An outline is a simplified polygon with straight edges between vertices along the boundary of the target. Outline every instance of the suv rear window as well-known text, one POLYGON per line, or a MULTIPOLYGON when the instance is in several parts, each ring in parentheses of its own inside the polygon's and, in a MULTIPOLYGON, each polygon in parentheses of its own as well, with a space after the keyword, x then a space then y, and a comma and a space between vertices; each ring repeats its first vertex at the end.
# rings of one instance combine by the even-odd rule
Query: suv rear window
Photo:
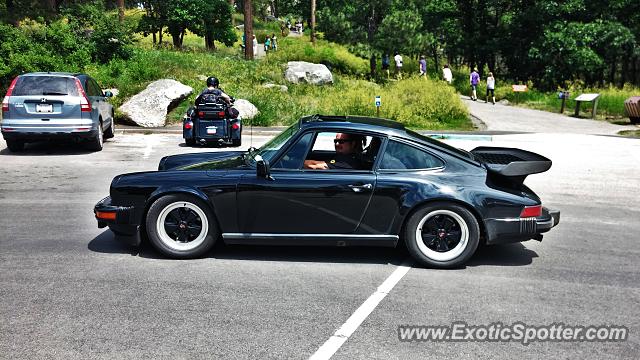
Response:
POLYGON ((76 85, 76 79, 67 77, 41 76, 23 76, 18 78, 14 89, 12 95, 17 96, 42 95, 62 95, 79 96, 76 85))

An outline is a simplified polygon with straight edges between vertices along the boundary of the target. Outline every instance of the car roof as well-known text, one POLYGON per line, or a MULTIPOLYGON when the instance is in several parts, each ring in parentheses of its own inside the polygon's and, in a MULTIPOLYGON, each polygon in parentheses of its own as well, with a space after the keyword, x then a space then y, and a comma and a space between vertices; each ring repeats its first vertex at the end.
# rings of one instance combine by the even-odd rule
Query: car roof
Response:
POLYGON ((472 157, 467 152, 437 140, 408 129, 401 123, 393 120, 381 118, 358 116, 345 116, 323 115, 317 114, 308 116, 302 117, 299 122, 300 129, 313 129, 334 128, 362 131, 370 131, 389 136, 407 139, 424 145, 438 148, 438 149, 468 160, 472 157))
POLYGON ((356 130, 366 130, 390 134, 391 133, 405 134, 406 130, 403 124, 392 120, 380 118, 357 116, 341 116, 316 114, 300 118, 300 128, 324 128, 335 127, 348 128, 356 130))
POLYGON ((66 77, 85 77, 88 75, 80 73, 59 72, 33 72, 31 73, 27 73, 20 75, 23 76, 47 76, 66 77))

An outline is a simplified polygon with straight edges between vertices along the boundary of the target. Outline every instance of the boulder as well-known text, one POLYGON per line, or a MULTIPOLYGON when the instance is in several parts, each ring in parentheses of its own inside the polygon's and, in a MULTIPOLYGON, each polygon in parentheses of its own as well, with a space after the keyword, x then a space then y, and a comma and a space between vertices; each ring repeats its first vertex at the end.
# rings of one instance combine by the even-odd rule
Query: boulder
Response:
POLYGON ((168 79, 163 79, 155 81, 148 85, 146 89, 135 95, 122 105, 119 110, 133 122, 138 125, 144 127, 155 127, 164 126, 167 113, 170 106, 175 105, 183 100, 193 92, 192 88, 174 80, 168 79))
POLYGON ((504 100, 501 100, 497 103, 504 105, 509 105, 509 101, 506 99, 502 99, 504 100))
POLYGON ((294 61, 292 62, 288 62, 286 71, 285 72, 285 79, 292 83, 301 83, 305 82, 311 84, 316 85, 333 84, 333 76, 329 69, 324 64, 317 64, 299 61, 294 61))
POLYGON ((264 88, 279 88, 281 92, 288 92, 288 87, 285 85, 279 85, 271 83, 268 83, 263 85, 264 88))
POLYGON ((233 106, 235 108, 239 111, 239 115, 241 119, 245 120, 252 119, 258 115, 259 111, 256 106, 251 103, 247 100, 243 99, 236 99, 233 106))

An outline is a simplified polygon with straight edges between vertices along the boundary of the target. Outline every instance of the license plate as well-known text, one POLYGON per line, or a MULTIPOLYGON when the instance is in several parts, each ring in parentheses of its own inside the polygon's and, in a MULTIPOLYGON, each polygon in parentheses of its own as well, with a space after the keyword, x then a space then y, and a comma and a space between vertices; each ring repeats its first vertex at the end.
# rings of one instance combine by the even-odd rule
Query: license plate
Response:
POLYGON ((53 105, 51 104, 37 104, 36 107, 36 112, 41 113, 52 113, 53 111, 53 105))
POLYGON ((217 132, 217 127, 213 126, 212 127, 208 127, 206 128, 207 134, 216 134, 217 132))

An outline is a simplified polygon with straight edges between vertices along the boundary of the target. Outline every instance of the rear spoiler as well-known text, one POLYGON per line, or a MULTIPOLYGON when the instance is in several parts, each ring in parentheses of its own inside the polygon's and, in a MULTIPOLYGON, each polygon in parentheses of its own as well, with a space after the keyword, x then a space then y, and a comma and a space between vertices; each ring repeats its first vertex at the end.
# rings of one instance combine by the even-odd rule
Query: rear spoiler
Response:
POLYGON ((483 163, 489 172, 504 176, 521 183, 523 182, 527 175, 544 172, 551 168, 552 162, 550 159, 535 153, 515 148, 489 147, 478 147, 470 151, 474 156, 483 163))

